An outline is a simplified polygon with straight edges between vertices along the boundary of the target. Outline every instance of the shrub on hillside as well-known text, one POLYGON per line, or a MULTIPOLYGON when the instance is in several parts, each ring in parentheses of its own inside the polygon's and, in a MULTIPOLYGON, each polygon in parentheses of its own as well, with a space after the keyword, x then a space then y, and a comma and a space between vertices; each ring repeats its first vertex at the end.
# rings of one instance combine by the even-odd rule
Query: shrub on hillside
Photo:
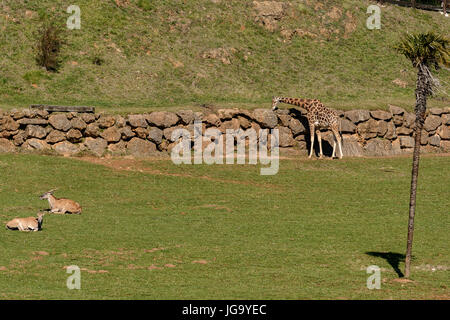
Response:
POLYGON ((37 52, 36 61, 39 66, 45 67, 47 71, 57 72, 60 66, 61 62, 60 55, 59 56, 62 45, 65 43, 63 36, 64 29, 53 22, 45 22, 42 26, 38 34, 39 39, 36 48, 37 52))

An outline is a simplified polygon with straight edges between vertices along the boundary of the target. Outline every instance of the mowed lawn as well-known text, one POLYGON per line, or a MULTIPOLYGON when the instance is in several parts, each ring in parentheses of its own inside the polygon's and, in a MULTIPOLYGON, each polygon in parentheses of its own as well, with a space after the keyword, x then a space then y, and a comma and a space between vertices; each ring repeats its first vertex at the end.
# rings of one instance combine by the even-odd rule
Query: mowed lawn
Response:
POLYGON ((279 173, 273 176, 259 176, 259 165, 189 165, 177 166, 167 159, 139 161, 128 159, 102 160, 103 164, 89 162, 84 159, 37 155, 0 155, 0 223, 0 299, 446 299, 450 299, 450 169, 450 157, 424 155, 421 160, 411 282, 398 282, 398 273, 404 270, 404 255, 406 244, 411 162, 410 157, 330 160, 285 159, 281 161, 279 173), (45 215, 42 231, 29 233, 8 231, 3 226, 9 219, 35 215, 39 209, 48 209, 48 203, 37 198, 41 193, 54 188, 56 197, 68 197, 80 202, 84 210, 81 215, 45 215), (65 286, 68 275, 64 267, 77 264, 81 269, 81 290, 70 290, 65 286), (381 290, 368 290, 366 268, 371 265, 381 267, 381 290))

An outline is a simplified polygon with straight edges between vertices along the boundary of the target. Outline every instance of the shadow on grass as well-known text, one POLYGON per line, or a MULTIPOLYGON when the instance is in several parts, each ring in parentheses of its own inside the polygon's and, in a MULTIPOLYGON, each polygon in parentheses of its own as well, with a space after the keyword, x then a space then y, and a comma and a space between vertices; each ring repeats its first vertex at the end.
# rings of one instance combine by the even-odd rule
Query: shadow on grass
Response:
POLYGON ((400 278, 404 277, 404 275, 400 269, 399 270, 399 266, 400 262, 404 262, 405 260, 405 256, 404 254, 389 252, 366 252, 366 254, 375 257, 379 257, 384 259, 389 263, 400 278))

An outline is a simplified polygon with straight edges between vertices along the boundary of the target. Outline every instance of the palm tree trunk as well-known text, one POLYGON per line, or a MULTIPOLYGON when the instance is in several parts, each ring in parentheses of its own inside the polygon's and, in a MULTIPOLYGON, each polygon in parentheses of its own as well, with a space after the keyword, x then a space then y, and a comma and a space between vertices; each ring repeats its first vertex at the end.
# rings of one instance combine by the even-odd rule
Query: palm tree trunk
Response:
POLYGON ((425 118, 426 107, 427 103, 427 97, 430 93, 431 89, 430 84, 430 80, 427 73, 425 71, 426 66, 418 66, 418 76, 416 88, 416 105, 415 109, 416 117, 414 133, 415 139, 413 157, 411 181, 408 228, 407 245, 405 264, 405 277, 409 279, 410 273, 410 265, 412 253, 412 249, 414 226, 417 184, 419 168, 421 135, 425 118))

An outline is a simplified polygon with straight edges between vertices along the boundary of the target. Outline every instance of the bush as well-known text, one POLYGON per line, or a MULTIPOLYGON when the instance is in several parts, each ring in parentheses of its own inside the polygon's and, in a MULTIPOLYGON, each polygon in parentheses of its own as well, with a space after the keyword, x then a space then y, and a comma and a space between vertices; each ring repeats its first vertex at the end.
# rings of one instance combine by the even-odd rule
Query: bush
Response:
POLYGON ((37 54, 36 61, 39 66, 45 67, 47 71, 57 72, 60 66, 61 62, 59 54, 62 46, 65 42, 63 36, 64 28, 57 26, 55 23, 52 22, 48 23, 44 23, 39 32, 39 37, 37 45, 37 54))

